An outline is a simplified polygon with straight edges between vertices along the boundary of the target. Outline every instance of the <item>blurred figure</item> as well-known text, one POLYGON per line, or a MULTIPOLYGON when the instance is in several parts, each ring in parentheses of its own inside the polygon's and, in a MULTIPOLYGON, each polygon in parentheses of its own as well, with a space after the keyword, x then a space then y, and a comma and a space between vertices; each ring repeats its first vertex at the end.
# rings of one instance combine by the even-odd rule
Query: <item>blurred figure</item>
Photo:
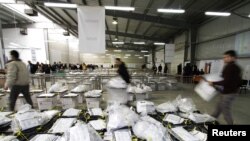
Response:
POLYGON ((152 68, 152 69, 155 75, 157 72, 157 68, 155 64, 154 64, 152 68))
POLYGON ((212 115, 213 117, 218 118, 220 115, 222 113, 226 122, 231 125, 233 124, 233 120, 231 112, 231 108, 232 104, 236 97, 241 83, 241 71, 240 67, 236 64, 237 55, 235 51, 234 50, 230 50, 226 52, 225 52, 223 57, 225 65, 222 74, 222 78, 223 76, 224 80, 219 82, 209 82, 211 86, 212 85, 218 85, 223 86, 222 94, 220 95, 220 99, 214 112, 212 115))
POLYGON ((167 74, 168 70, 167 62, 166 64, 165 62, 164 70, 164 74, 167 74))
POLYGON ((126 83, 130 83, 130 76, 128 72, 127 68, 124 62, 122 62, 120 58, 116 58, 115 62, 118 67, 117 73, 121 76, 126 83))
POLYGON ((16 50, 12 50, 10 53, 11 57, 11 62, 7 64, 7 71, 6 80, 4 88, 6 91, 9 87, 11 91, 9 99, 10 99, 10 110, 13 111, 14 111, 16 101, 20 93, 22 93, 28 104, 30 104, 33 108, 33 104, 29 93, 29 82, 30 76, 29 78, 29 73, 26 66, 19 58, 19 54, 16 50))
POLYGON ((158 73, 161 74, 162 72, 162 68, 161 63, 158 67, 158 73))

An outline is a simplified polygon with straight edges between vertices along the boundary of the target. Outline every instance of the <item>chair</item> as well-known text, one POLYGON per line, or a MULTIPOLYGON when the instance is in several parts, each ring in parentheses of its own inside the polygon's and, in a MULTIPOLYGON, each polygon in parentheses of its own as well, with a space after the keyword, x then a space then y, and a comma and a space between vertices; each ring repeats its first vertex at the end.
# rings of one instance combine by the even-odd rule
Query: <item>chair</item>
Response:
POLYGON ((246 95, 247 88, 248 80, 242 80, 239 92, 240 95, 242 91, 244 91, 246 95))

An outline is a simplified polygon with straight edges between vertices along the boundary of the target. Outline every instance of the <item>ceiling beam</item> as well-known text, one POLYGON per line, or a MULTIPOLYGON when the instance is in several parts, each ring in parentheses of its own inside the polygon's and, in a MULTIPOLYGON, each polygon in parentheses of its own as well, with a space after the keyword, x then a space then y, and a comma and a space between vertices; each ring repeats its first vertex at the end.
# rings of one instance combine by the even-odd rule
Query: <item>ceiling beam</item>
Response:
POLYGON ((184 28, 188 28, 189 26, 189 24, 184 21, 177 20, 166 18, 164 18, 156 16, 146 15, 138 13, 132 13, 121 11, 106 10, 106 12, 105 10, 107 16, 114 16, 124 18, 132 19, 136 20, 149 22, 161 24, 171 26, 169 27, 184 28))
POLYGON ((157 38, 146 36, 135 34, 120 32, 115 33, 117 32, 115 31, 106 31, 106 34, 113 35, 121 36, 126 37, 134 38, 139 39, 147 40, 161 42, 166 42, 166 40, 162 38, 157 38))
POLYGON ((64 9, 62 9, 65 14, 77 25, 78 24, 76 20, 64 9))

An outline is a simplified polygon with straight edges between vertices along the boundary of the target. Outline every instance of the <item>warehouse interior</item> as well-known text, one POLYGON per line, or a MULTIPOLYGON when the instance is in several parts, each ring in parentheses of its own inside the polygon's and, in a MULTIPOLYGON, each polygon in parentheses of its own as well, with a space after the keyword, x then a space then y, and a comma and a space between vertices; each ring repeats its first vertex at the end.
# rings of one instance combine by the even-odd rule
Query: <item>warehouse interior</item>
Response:
MULTIPOLYGON (((223 103, 225 74, 225 70, 228 63, 225 62, 225 52, 232 50, 236 52, 236 65, 239 69, 240 81, 237 87, 237 92, 233 92, 234 100, 219 108, 231 112, 234 125, 250 125, 250 113, 248 109, 250 98, 250 0, 109 0, 0 0, 0 141, 37 141, 41 140, 66 141, 136 141, 181 141, 192 140, 207 141, 208 125, 228 125, 227 115, 224 110, 218 118, 212 116, 219 102, 223 103), (10 110, 15 86, 19 86, 16 79, 23 79, 19 75, 20 68, 10 70, 10 65, 14 62, 20 62, 19 57, 24 64, 29 74, 28 92, 33 104, 27 101, 24 92, 19 92, 14 103, 14 110, 10 110), (20 54, 13 62, 13 49, 20 54), (223 81, 222 88, 215 85, 216 81, 223 81), (124 71, 128 73, 129 83, 124 77, 124 71), (14 84, 10 86, 11 77, 14 84), (13 81, 13 74, 17 77, 13 81)), ((233 78, 236 74, 232 72, 228 75, 233 78)))

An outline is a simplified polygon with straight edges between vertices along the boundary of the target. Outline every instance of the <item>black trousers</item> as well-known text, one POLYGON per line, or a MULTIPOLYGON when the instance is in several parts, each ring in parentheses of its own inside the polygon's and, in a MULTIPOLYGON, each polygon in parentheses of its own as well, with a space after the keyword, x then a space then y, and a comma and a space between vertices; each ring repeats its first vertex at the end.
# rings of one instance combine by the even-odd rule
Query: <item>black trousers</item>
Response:
POLYGON ((11 111, 14 111, 15 106, 17 98, 18 98, 19 94, 21 94, 22 93, 27 103, 31 105, 33 108, 33 103, 30 96, 29 89, 29 85, 19 86, 21 85, 14 85, 11 89, 9 100, 10 100, 10 104, 9 106, 11 111))

